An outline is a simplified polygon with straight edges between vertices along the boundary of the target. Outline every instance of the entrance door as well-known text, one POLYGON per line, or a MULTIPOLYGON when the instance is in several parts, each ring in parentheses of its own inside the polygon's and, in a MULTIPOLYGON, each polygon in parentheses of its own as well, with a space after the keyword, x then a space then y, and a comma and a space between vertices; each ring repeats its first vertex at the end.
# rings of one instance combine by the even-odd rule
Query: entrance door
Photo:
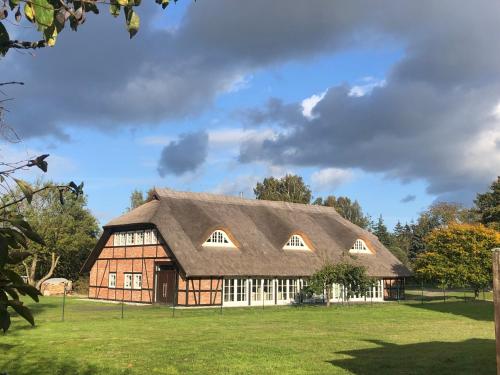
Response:
POLYGON ((157 273, 156 298, 156 302, 161 303, 173 304, 176 284, 176 270, 172 269, 168 270, 164 270, 160 269, 157 273))

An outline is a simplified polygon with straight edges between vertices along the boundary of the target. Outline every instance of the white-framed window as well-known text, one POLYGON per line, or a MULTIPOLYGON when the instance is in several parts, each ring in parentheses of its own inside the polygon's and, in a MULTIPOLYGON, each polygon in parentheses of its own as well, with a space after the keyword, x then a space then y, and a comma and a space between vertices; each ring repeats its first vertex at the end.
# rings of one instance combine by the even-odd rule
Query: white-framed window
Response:
POLYGON ((285 250, 310 250, 303 238, 299 234, 295 234, 290 237, 290 238, 286 244, 283 248, 285 250))
POLYGON ((138 231, 134 233, 135 238, 134 239, 136 245, 143 245, 144 243, 144 231, 138 231))
POLYGON ((132 273, 124 273, 124 289, 132 289, 132 285, 133 275, 132 273))
POLYGON ((251 299, 253 301, 261 301, 262 299, 262 290, 261 279, 252 279, 251 299))
POLYGON ((138 273, 134 273, 136 274, 133 274, 133 289, 141 289, 142 287, 142 274, 138 273))
POLYGON ((109 273, 108 280, 108 287, 111 288, 116 288, 116 273, 109 273))
POLYGON ((236 247, 225 232, 221 230, 215 230, 203 244, 203 246, 210 247, 236 247))
POLYGON ((267 301, 272 301, 274 298, 274 292, 273 294, 274 288, 274 284, 272 279, 263 279, 263 288, 264 300, 267 301))
POLYGON ((125 246, 126 242, 126 233, 122 232, 119 232, 114 234, 114 243, 113 241, 114 246, 125 246))
POLYGON ((126 235, 126 245, 134 245, 135 243, 135 232, 127 232, 126 235))
POLYGON ((285 279, 278 279, 277 282, 276 292, 277 294, 277 300, 282 301, 288 300, 288 293, 287 280, 285 279))
POLYGON ((371 252, 367 245, 366 244, 362 239, 357 239, 349 251, 351 253, 364 253, 371 254, 371 252))
POLYGON ((126 246, 141 245, 158 244, 158 237, 155 229, 149 229, 147 230, 134 231, 122 232, 118 232, 114 233, 113 242, 113 246, 126 246))

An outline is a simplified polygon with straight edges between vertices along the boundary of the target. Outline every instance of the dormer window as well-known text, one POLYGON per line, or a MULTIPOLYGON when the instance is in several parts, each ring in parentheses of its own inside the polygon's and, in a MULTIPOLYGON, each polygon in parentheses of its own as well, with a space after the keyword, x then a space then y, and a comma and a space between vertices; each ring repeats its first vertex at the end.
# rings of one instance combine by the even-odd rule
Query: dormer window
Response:
POLYGON ((370 254, 372 253, 364 241, 360 239, 357 239, 349 251, 351 253, 363 253, 370 254))
POLYGON ((285 250, 310 250, 303 238, 303 237, 297 234, 293 234, 290 238, 286 244, 283 248, 285 250))
POLYGON ((236 247, 225 232, 221 230, 215 230, 203 244, 203 246, 208 247, 236 247))

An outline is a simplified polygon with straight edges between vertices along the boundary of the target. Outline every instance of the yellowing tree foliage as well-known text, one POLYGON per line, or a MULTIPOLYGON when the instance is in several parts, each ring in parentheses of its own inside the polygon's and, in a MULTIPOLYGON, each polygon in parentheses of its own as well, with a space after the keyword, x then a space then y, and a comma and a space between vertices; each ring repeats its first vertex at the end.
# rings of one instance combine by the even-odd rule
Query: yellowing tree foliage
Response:
POLYGON ((492 281, 492 249, 500 246, 500 233, 482 225, 460 224, 452 224, 446 227, 434 229, 425 239, 426 250, 417 257, 415 264, 415 274, 425 280, 438 282, 442 285, 460 287, 468 286, 473 288, 477 297, 481 288, 491 285, 492 281))

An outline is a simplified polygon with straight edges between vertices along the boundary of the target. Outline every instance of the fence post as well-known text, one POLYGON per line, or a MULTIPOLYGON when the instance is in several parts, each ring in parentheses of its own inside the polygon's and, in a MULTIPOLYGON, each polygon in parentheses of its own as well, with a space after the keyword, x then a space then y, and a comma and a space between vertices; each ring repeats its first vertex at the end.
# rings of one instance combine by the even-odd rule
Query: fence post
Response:
POLYGON ((121 319, 125 318, 124 317, 124 305, 123 296, 122 294, 121 309, 121 319))
POLYGON ((493 297, 495 312, 495 324, 496 346, 496 355, 497 371, 497 375, 500 375, 500 248, 493 249, 493 297))
POLYGON ((424 284, 422 279, 421 284, 421 304, 425 303, 424 302, 424 284))
POLYGON ((66 283, 64 283, 63 301, 62 308, 62 321, 66 320, 65 319, 65 307, 66 291, 66 283))

